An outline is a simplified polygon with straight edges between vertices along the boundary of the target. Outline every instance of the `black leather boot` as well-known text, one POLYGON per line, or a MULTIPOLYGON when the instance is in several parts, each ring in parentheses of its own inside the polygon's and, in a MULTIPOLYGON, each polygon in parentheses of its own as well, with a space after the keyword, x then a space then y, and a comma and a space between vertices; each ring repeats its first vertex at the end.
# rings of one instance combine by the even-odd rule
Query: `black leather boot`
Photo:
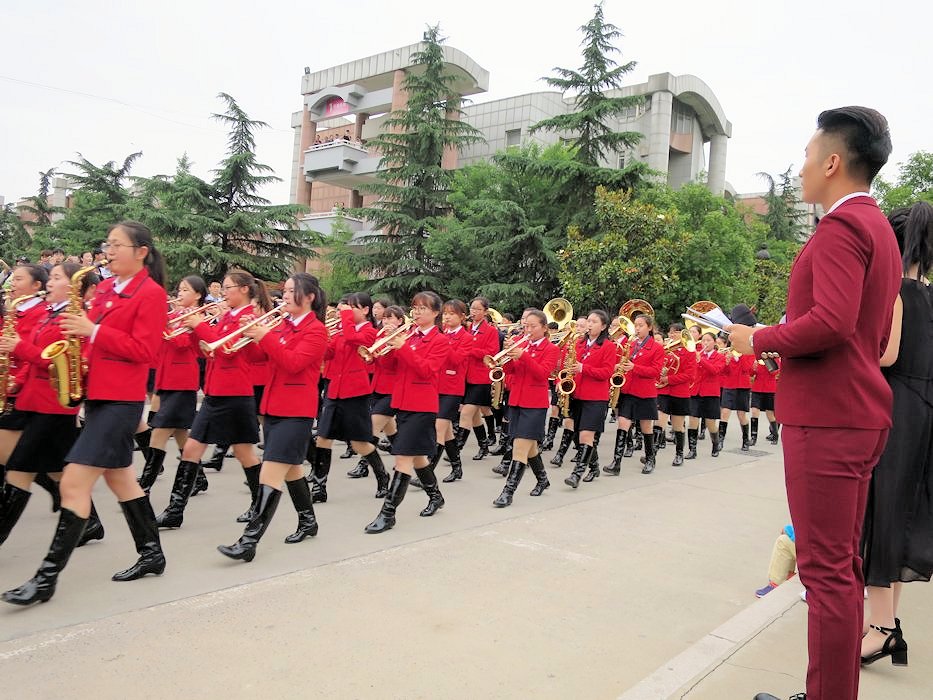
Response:
POLYGON ((195 477, 194 487, 191 495, 196 496, 200 493, 208 491, 209 483, 203 468, 200 464, 195 477))
POLYGON ((550 460, 550 464, 558 467, 562 466, 563 459, 569 447, 573 437, 574 431, 564 427, 561 437, 559 445, 557 450, 550 460))
POLYGON ((217 547, 218 551, 229 558, 249 562, 254 559, 258 543, 269 526, 277 508, 282 492, 265 484, 260 484, 258 490, 254 517, 250 520, 238 541, 232 545, 228 546, 221 545, 217 547))
POLYGON ((483 416, 483 420, 485 424, 487 436, 487 446, 491 447, 496 443, 497 437, 496 418, 495 413, 495 409, 493 414, 487 416, 483 416))
POLYGON ((455 438, 457 442, 458 449, 462 451, 463 448, 470 434, 470 430, 466 428, 462 427, 457 427, 454 432, 455 438))
POLYGON ((688 443, 688 452, 684 459, 688 460, 697 459, 698 429, 687 429, 688 443))
POLYGON ((663 429, 659 427, 654 427, 653 432, 655 448, 656 451, 666 448, 666 437, 663 429))
POLYGON ((148 494, 156 481, 164 462, 166 455, 166 451, 162 449, 149 447, 149 456, 145 463, 141 474, 138 480, 140 487, 148 494))
POLYGON ((136 563, 127 569, 116 573, 112 577, 112 581, 129 581, 138 579, 148 574, 160 575, 164 572, 166 561, 160 545, 159 533, 154 513, 147 495, 139 498, 119 503, 134 540, 136 551, 140 556, 136 563))
POLYGON ((599 444, 602 433, 597 431, 594 436, 593 450, 589 462, 586 464, 587 470, 581 481, 589 483, 599 476, 598 449, 599 444))
POLYGON ((652 433, 643 433, 644 457, 644 465, 642 469, 642 474, 650 474, 654 471, 655 463, 654 434, 652 433))
POLYGON ((776 422, 770 422, 770 432, 768 437, 768 441, 772 444, 777 445, 779 441, 779 424, 776 422))
POLYGON ((48 492, 52 499, 52 512, 54 513, 59 511, 61 507, 61 500, 59 483, 51 478, 47 473, 37 473, 34 478, 34 483, 38 485, 48 492))
POLYGON ((627 432, 626 444, 624 449, 623 456, 625 458, 630 458, 633 456, 635 449, 635 426, 630 426, 627 432))
POLYGON ((445 502, 439 488, 437 480, 434 471, 434 465, 430 465, 426 467, 415 469, 417 475, 422 484, 423 489, 429 498, 428 504, 420 513, 420 517, 429 517, 433 515, 444 506, 445 502))
MULTIPOLYGON (((432 469, 436 467, 442 457, 444 450, 443 446, 437 443, 434 455, 430 457, 429 465, 432 469)), ((409 487, 420 489, 424 489, 425 488, 416 474, 409 483, 409 487)), ((415 473, 417 474, 417 468, 415 473)))
POLYGON ((499 436, 499 440, 497 444, 489 450, 489 455, 502 456, 507 450, 507 445, 509 440, 508 431, 507 433, 508 424, 504 423, 502 431, 499 436))
POLYGON ((643 450, 643 434, 640 429, 639 425, 633 425, 633 453, 639 451, 643 450))
POLYGON ((250 507, 246 511, 236 518, 236 522, 243 523, 250 522, 255 516, 257 499, 259 491, 259 483, 261 463, 248 468, 244 467, 243 469, 251 495, 250 507))
POLYGON ((348 441, 346 444, 346 450, 338 457, 341 459, 346 459, 350 458, 356 454, 356 453, 349 441, 348 441))
POLYGON ((672 466, 682 466, 684 462, 684 448, 685 436, 684 432, 675 432, 674 434, 675 452, 675 456, 672 462, 672 466))
POLYGON ((476 461, 483 459, 488 455, 488 450, 487 437, 485 425, 482 425, 474 427, 473 431, 476 436, 479 447, 479 452, 472 459, 476 461))
POLYGON ((499 474, 504 477, 507 476, 513 456, 513 446, 511 438, 508 443, 506 452, 503 455, 499 464, 492 468, 493 473, 499 474))
POLYGON ((366 461, 372 469, 377 482, 377 488, 375 494, 375 498, 384 498, 388 492, 389 478, 377 448, 375 449, 364 457, 366 461))
POLYGON ((317 448, 315 454, 315 460, 311 476, 312 503, 323 503, 327 501, 327 489, 326 491, 327 478, 330 470, 332 451, 330 448, 317 448))
POLYGON ((698 429, 698 440, 706 440, 706 430, 705 419, 701 419, 700 426, 698 429))
POLYGON ((755 446, 757 442, 758 430, 758 425, 759 419, 756 417, 752 417, 750 420, 750 446, 755 446))
POLYGON ((211 468, 217 471, 222 469, 228 446, 226 445, 216 445, 213 453, 210 459, 206 462, 202 463, 205 468, 211 468))
POLYGON ((150 427, 145 430, 134 434, 134 440, 138 448, 142 453, 145 460, 149 460, 149 448, 152 431, 150 427))
POLYGON ((182 460, 178 465, 170 496, 169 506, 156 518, 157 527, 176 528, 182 526, 184 511, 193 488, 199 465, 194 462, 182 460))
POLYGON ((4 543, 20 518, 26 507, 31 496, 30 491, 21 489, 9 483, 2 483, 0 487, 0 546, 4 543))
POLYGON ((526 464, 513 460, 510 464, 510 468, 506 478, 506 482, 500 495, 493 501, 493 505, 497 507, 506 507, 511 505, 514 494, 519 485, 526 468, 526 464))
MULTIPOLYGON (((710 437, 712 443, 711 456, 714 457, 718 457, 722 449, 722 441, 719 433, 713 433, 711 430, 710 437)), ((719 424, 722 426, 722 423, 719 424)))
POLYGON ((536 497, 541 495, 550 485, 542 458, 540 452, 536 455, 529 458, 528 465, 531 469, 536 479, 536 484, 530 493, 530 496, 536 497))
POLYGON ((721 420, 718 425, 718 439, 719 445, 721 450, 724 445, 724 441, 728 428, 728 422, 721 420))
POLYGON ((462 467, 462 462, 459 448, 456 439, 445 441, 444 447, 451 466, 451 473, 443 479, 443 483, 451 483, 462 478, 463 474, 462 467))
POLYGON ((750 448, 749 435, 749 427, 746 423, 745 425, 740 425, 742 436, 742 442, 741 451, 748 452, 750 448))
POLYGON ((347 472, 347 477, 355 479, 367 477, 369 473, 368 466, 368 462, 365 457, 361 457, 355 467, 347 472))
POLYGON ((609 466, 603 467, 602 471, 610 475, 618 476, 621 471, 621 460, 627 444, 628 432, 621 429, 617 429, 613 452, 613 461, 609 466))
POLYGON ((565 484, 575 489, 578 487, 582 476, 587 467, 589 462, 592 457, 592 453, 594 449, 591 445, 582 444, 580 450, 580 460, 575 466, 571 473, 564 481, 565 484))
POLYGON ((284 543, 297 543, 302 541, 307 537, 315 537, 318 531, 318 525, 311 500, 310 488, 307 481, 303 478, 285 482, 293 504, 298 516, 298 524, 295 533, 286 537, 284 543))
POLYGON ((39 602, 46 602, 54 595, 58 576, 65 567, 81 536, 88 520, 78 517, 73 511, 62 507, 54 537, 47 554, 33 578, 17 588, 7 591, 0 596, 4 602, 24 606, 39 602))
POLYGON ((90 514, 83 534, 76 547, 81 547, 93 540, 103 540, 105 533, 102 523, 99 518, 95 505, 92 500, 90 514))
POLYGON ((560 417, 550 417, 548 421, 548 426, 545 438, 541 446, 541 451, 548 451, 553 449, 556 434, 561 422, 560 417))
MULTIPOLYGON (((305 459, 312 468, 315 462, 315 457, 317 449, 316 444, 316 438, 312 435, 309 439, 305 459)), ((311 482, 312 478, 312 473, 308 473, 310 474, 306 477, 306 481, 311 482)))
POLYGON ((393 528, 396 523, 396 511, 399 504, 403 501, 409 483, 411 479, 410 475, 405 474, 398 471, 393 471, 393 475, 386 498, 380 511, 375 520, 365 527, 364 531, 369 534, 377 534, 393 528))

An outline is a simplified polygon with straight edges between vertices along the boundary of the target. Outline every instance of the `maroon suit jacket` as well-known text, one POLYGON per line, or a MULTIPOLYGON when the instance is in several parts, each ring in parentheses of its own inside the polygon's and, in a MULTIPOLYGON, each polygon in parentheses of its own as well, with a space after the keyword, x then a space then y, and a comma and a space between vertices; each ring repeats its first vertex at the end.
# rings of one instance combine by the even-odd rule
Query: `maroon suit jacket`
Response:
POLYGON ((758 330, 754 335, 754 353, 775 351, 782 355, 781 377, 775 397, 776 418, 782 423, 795 426, 882 429, 891 427, 892 393, 878 366, 889 336, 894 302, 900 289, 901 270, 900 257, 894 234, 887 220, 872 198, 863 196, 850 199, 822 218, 813 236, 801 250, 793 265, 788 290, 787 323, 758 330))

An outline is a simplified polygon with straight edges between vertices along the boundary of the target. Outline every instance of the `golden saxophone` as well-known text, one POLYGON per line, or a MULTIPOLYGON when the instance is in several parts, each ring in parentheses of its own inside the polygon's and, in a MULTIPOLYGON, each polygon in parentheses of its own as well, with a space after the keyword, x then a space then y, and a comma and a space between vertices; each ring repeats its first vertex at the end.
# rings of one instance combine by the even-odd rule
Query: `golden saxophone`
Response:
MULTIPOLYGON (((6 410, 8 398, 12 395, 15 389, 15 379, 11 371, 11 359, 9 353, 0 353, 0 412, 6 410)), ((41 298, 47 294, 44 290, 33 294, 25 295, 15 298, 10 304, 6 311, 0 333, 3 337, 12 338, 16 336, 16 307, 30 299, 37 297, 41 298)))
POLYGON ((624 345, 621 349, 615 369, 609 380, 610 388, 608 405, 612 409, 616 408, 620 397, 621 389, 624 385, 626 380, 624 371, 621 366, 630 359, 632 348, 632 341, 623 341, 624 345))
POLYGON ((556 386, 558 394, 558 406, 563 417, 567 418, 570 414, 570 399, 576 388, 574 376, 574 370, 577 363, 576 350, 576 343, 583 334, 571 331, 562 341, 568 345, 562 369, 557 373, 556 386))
MULTIPOLYGON (((49 361, 49 380, 61 406, 68 408, 74 408, 84 399, 87 364, 82 354, 82 342, 80 337, 75 336, 56 341, 47 346, 41 353, 42 358, 49 361)), ((93 265, 80 269, 71 276, 68 305, 65 310, 66 313, 77 315, 82 313, 84 309, 83 296, 81 292, 81 282, 86 275, 95 269, 93 265)))

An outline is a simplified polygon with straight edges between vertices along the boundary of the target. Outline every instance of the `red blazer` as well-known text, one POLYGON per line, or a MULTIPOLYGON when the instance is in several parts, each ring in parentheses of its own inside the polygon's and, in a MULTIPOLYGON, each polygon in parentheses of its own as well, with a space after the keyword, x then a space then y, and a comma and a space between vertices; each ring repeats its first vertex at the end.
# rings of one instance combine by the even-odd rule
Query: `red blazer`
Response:
POLYGON ((556 367, 560 356, 560 350, 545 337, 535 346, 529 346, 518 359, 512 360, 504 365, 504 370, 509 381, 509 406, 524 408, 548 408, 550 404, 550 394, 549 377, 556 367))
MULTIPOLYGON (((374 358, 372 365, 368 365, 371 370, 371 382, 372 392, 382 394, 392 394, 397 378, 397 370, 398 360, 395 352, 391 351, 387 354, 380 357, 374 358)), ((384 329, 380 329, 377 333, 376 340, 386 335, 384 329)))
MULTIPOLYGON (((27 339, 31 338, 36 327, 48 314, 47 303, 40 298, 34 305, 23 311, 12 311, 16 314, 15 329, 17 334, 20 338, 27 339)), ((28 368, 25 360, 17 361, 14 357, 11 361, 10 374, 14 382, 14 394, 18 392, 20 387, 26 379, 28 368)))
POLYGON ((786 324, 759 329, 754 334, 754 353, 778 351, 783 359, 780 384, 775 397, 776 418, 782 423, 796 426, 883 429, 892 425, 892 393, 880 370, 879 360, 887 345, 895 299, 899 292, 902 273, 899 250, 890 225, 872 198, 863 195, 847 201, 821 219, 814 234, 802 248, 793 265, 789 282, 786 324))
POLYGON ((360 356, 358 350, 360 346, 371 346, 376 339, 377 329, 370 323, 366 323, 357 332, 353 318, 353 310, 346 309, 341 312, 341 331, 332 338, 324 358, 331 360, 327 375, 331 378, 328 387, 328 397, 332 399, 351 398, 371 394, 370 379, 367 364, 360 356))
POLYGON ((755 359, 749 355, 743 355, 737 359, 733 356, 724 355, 724 362, 725 368, 722 378, 722 389, 750 389, 751 385, 751 376, 755 359))
POLYGON ((398 376, 395 389, 392 394, 391 407, 404 411, 437 413, 439 406, 439 396, 438 385, 441 369, 445 364, 451 351, 449 340, 435 327, 430 329, 426 335, 422 336, 417 333, 411 337, 397 350, 392 352, 398 356, 398 376))
POLYGON ((46 346, 63 338, 57 318, 60 311, 49 312, 45 303, 40 305, 43 311, 43 316, 35 326, 29 337, 21 336, 21 340, 13 350, 13 358, 20 361, 26 372, 23 378, 23 383, 16 400, 16 409, 50 414, 77 415, 79 408, 62 407, 57 398, 57 392, 52 389, 49 379, 49 361, 41 359, 41 354, 46 346))
MULTIPOLYGON (((254 343, 250 343, 236 353, 228 354, 219 349, 207 359, 204 383, 204 394, 211 396, 254 396, 251 365, 254 361, 266 359, 265 353, 254 343)), ((206 322, 198 324, 193 330, 193 334, 198 341, 213 342, 229 334, 241 326, 241 322, 254 317, 254 313, 250 307, 241 307, 237 314, 227 311, 216 325, 212 326, 206 322)))
POLYGON ((472 336, 472 342, 467 353, 466 370, 466 382, 472 384, 492 384, 488 377, 489 369, 482 361, 484 356, 497 354, 500 349, 500 342, 498 329, 484 320, 480 324, 474 333, 470 324, 465 330, 472 336))
POLYGON ((664 351, 662 346, 654 340, 653 336, 648 336, 644 345, 637 350, 639 342, 635 338, 632 353, 633 369, 625 375, 626 380, 621 392, 639 398, 655 398, 657 394, 656 384, 660 377, 660 371, 664 362, 664 351))
POLYGON ((439 394, 445 395, 464 396, 465 390, 467 355, 471 349, 474 341, 471 333, 461 326, 453 332, 448 332, 444 334, 450 345, 450 352, 440 374, 438 388, 439 394))
POLYGON ((156 390, 171 390, 196 391, 199 387, 199 367, 197 361, 199 355, 198 342, 193 333, 184 333, 173 338, 165 340, 162 344, 157 366, 156 381, 156 390))
POLYGON ((151 279, 147 269, 143 268, 128 283, 121 293, 114 292, 115 277, 105 279, 99 284, 87 315, 98 327, 92 341, 86 342, 85 353, 88 363, 87 398, 91 400, 145 401, 149 368, 155 365, 160 350, 167 321, 167 314, 165 290, 151 279))
POLYGON ((693 393, 697 376, 697 365, 695 353, 683 347, 673 351, 679 359, 680 363, 677 373, 668 373, 668 384, 666 388, 669 396, 680 398, 689 398, 693 393))
POLYGON ((715 349, 708 355, 704 352, 700 353, 697 360, 697 396, 714 396, 719 397, 721 393, 721 378, 725 368, 725 361, 723 355, 715 349))
POLYGON ((752 386, 752 390, 757 393, 775 393, 777 384, 777 376, 780 372, 780 360, 776 359, 779 365, 778 369, 773 373, 766 368, 762 360, 758 360, 754 365, 755 378, 752 386))
POLYGON ((265 335, 258 345, 267 356, 270 371, 259 410, 262 414, 272 416, 314 418, 318 412, 318 385, 320 365, 328 344, 327 332, 323 323, 319 321, 314 313, 310 312, 296 327, 289 318, 265 335))
POLYGON ((576 387, 573 397, 580 400, 608 401, 609 391, 609 379, 612 374, 617 363, 617 345, 607 338, 599 345, 594 344, 587 350, 587 335, 576 344, 576 358, 583 366, 582 372, 574 375, 576 387))

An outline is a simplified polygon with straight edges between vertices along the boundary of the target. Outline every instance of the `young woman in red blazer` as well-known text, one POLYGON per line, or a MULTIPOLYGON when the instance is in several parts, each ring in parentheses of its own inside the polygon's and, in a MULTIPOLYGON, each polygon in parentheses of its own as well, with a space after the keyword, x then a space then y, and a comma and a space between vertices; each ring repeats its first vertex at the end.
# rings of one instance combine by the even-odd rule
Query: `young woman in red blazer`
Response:
POLYGON ((758 426, 760 411, 765 410, 770 429, 767 441, 775 446, 778 441, 778 425, 774 412, 774 397, 777 386, 777 379, 780 373, 780 358, 773 358, 778 367, 774 372, 770 371, 763 360, 757 360, 754 366, 752 390, 751 394, 750 443, 753 447, 757 442, 758 426))
POLYGON ((510 383, 509 407, 509 433, 512 440, 512 459, 503 490, 493 503, 497 507, 506 507, 510 505, 526 468, 530 466, 536 478, 536 484, 530 495, 539 496, 549 485, 547 474, 537 445, 544 439, 546 418, 550 403, 549 378, 557 366, 559 350, 548 338, 546 317, 543 311, 531 308, 524 316, 524 328, 528 339, 526 343, 513 342, 509 354, 512 359, 503 366, 510 383))
POLYGON ((590 482, 599 475, 596 453, 596 438, 602 431, 605 424, 610 389, 609 382, 617 363, 617 347, 608 337, 608 316, 603 310, 593 310, 587 315, 586 326, 587 333, 577 343, 575 350, 577 361, 573 368, 576 387, 571 401, 571 413, 581 447, 580 459, 564 483, 576 489, 582 479, 590 482))
POLYGON ((439 407, 438 385, 440 373, 451 351, 450 343, 440 330, 441 300, 435 293, 425 291, 415 295, 412 301, 411 317, 416 328, 407 337, 398 336, 390 343, 398 359, 398 378, 391 405, 397 410, 398 431, 391 452, 396 458, 392 480, 379 515, 364 530, 368 533, 379 533, 395 527, 396 511, 404 497, 413 472, 417 474, 422 487, 429 496, 429 503, 419 514, 424 517, 432 516, 445 504, 430 462, 436 451, 435 423, 439 407))
MULTIPOLYGON (((685 433, 685 417, 690 414, 690 400, 696 380, 696 354, 680 343, 670 353, 677 358, 676 368, 672 369, 666 364, 662 369, 661 382, 666 383, 667 393, 666 407, 673 427, 675 450, 675 455, 671 466, 682 466, 684 459, 685 433)), ((669 340, 680 341, 682 337, 683 326, 679 323, 673 323, 668 330, 669 340)))
MULTIPOLYGON (((71 289, 70 280, 80 267, 72 263, 62 263, 52 268, 47 285, 47 305, 42 305, 44 314, 29 336, 0 337, 0 353, 5 353, 27 370, 17 397, 17 410, 24 422, 23 432, 7 462, 6 484, 0 484, 0 545, 6 540, 29 501, 31 486, 38 474, 47 475, 58 486, 65 463, 65 456, 77 437, 78 431, 76 419, 78 407, 62 407, 49 381, 49 361, 41 358, 42 351, 49 345, 64 339, 57 318, 67 306, 71 289)), ((92 502, 89 522, 77 547, 93 539, 103 539, 104 531, 92 502)), ((84 277, 81 291, 96 286, 97 278, 92 272, 84 277)))
POLYGON ((313 467, 311 475, 313 502, 327 502, 326 484, 331 465, 332 445, 334 440, 348 441, 356 453, 367 460, 375 475, 377 482, 376 498, 385 497, 389 479, 380 455, 372 442, 373 429, 370 414, 371 385, 367 364, 360 355, 359 348, 373 346, 377 333, 371 312, 372 302, 369 294, 358 292, 347 296, 345 303, 338 304, 340 323, 338 332, 331 338, 325 356, 330 365, 327 393, 321 408, 313 467))
MULTIPOLYGON (((184 446, 171 491, 169 505, 157 518, 160 527, 177 528, 182 525, 184 512, 201 468, 200 461, 208 444, 232 445, 234 454, 242 465, 251 494, 251 507, 237 518, 237 522, 248 522, 252 517, 259 488, 259 461, 255 448, 258 438, 258 425, 251 368, 252 362, 265 358, 264 352, 252 342, 237 352, 227 353, 224 345, 210 354, 202 352, 207 358, 203 400, 184 446)), ((210 344, 227 336, 255 318, 254 299, 261 308, 271 308, 271 302, 264 286, 244 271, 231 271, 224 278, 222 288, 228 310, 214 326, 210 325, 201 313, 188 316, 181 323, 192 330, 193 342, 210 344)))
POLYGON ((741 355, 737 358, 728 345, 724 354, 725 369, 722 376, 721 403, 721 412, 719 426, 719 444, 723 446, 731 413, 734 409, 738 415, 742 437, 741 451, 748 451, 750 447, 749 436, 748 414, 750 410, 751 376, 754 370, 755 357, 748 355, 741 355))
POLYGON ((264 418, 265 447, 255 514, 236 543, 231 546, 219 546, 218 551, 233 559, 251 561, 254 557, 258 543, 268 527, 280 500, 284 481, 298 516, 297 531, 285 539, 285 543, 296 543, 317 534, 318 526, 313 509, 310 489, 300 466, 307 452, 312 422, 318 411, 318 397, 317 388, 321 363, 327 347, 327 332, 321 320, 326 306, 325 297, 315 277, 306 273, 297 273, 286 281, 283 289, 284 311, 288 316, 274 328, 260 323, 243 332, 260 347, 268 358, 270 374, 264 390, 260 411, 264 418))
POLYGON ((435 427, 438 446, 433 463, 436 466, 440 459, 442 451, 446 451, 451 467, 451 472, 442 481, 450 484, 463 476, 460 450, 453 428, 453 421, 457 419, 465 391, 467 357, 473 345, 473 336, 464 326, 468 309, 462 300, 456 299, 445 302, 442 308, 443 332, 450 345, 450 352, 441 370, 438 386, 439 396, 439 407, 435 427))
POLYGON ((468 437, 471 427, 476 437, 480 450, 473 460, 480 460, 488 454, 488 447, 494 443, 495 425, 491 407, 492 402, 489 369, 483 362, 483 358, 488 355, 494 355, 500 350, 499 330, 485 319, 489 310, 489 301, 482 297, 478 297, 472 300, 469 310, 471 321, 466 330, 472 335, 472 342, 467 356, 465 384, 465 391, 459 417, 458 446, 462 449, 468 437))
POLYGON ((715 337, 710 331, 701 336, 702 349, 697 352, 697 394, 699 398, 697 406, 697 418, 692 417, 688 431, 688 453, 684 459, 695 459, 699 419, 704 420, 712 442, 712 456, 717 458, 721 450, 717 423, 720 415, 721 376, 725 368, 724 355, 717 350, 715 337))
POLYGON ((133 436, 143 411, 149 367, 156 361, 167 319, 164 266, 147 227, 136 222, 124 221, 108 229, 106 248, 113 276, 100 284, 87 314, 62 313, 58 319, 63 332, 84 340, 88 369, 86 380, 85 425, 68 454, 61 484, 62 505, 57 530, 45 558, 33 579, 1 596, 5 602, 23 605, 49 600, 55 592, 57 579, 84 532, 91 510, 91 494, 95 483, 102 475, 113 493, 117 496, 140 556, 133 566, 112 576, 115 581, 133 580, 148 574, 161 574, 166 566, 150 501, 138 484, 132 466, 133 436))
MULTIPOLYGON (((148 493, 163 467, 168 439, 173 435, 180 451, 184 448, 188 433, 197 411, 197 394, 200 382, 198 359, 199 355, 198 342, 189 329, 185 328, 185 332, 164 339, 158 359, 155 386, 159 407, 149 422, 152 431, 149 443, 148 455, 139 480, 141 487, 148 493)), ((185 278, 179 283, 174 310, 170 313, 168 330, 178 330, 178 324, 171 324, 172 320, 190 313, 205 304, 208 288, 201 277, 193 275, 185 278)), ((207 481, 203 474, 203 469, 199 469, 197 481, 203 481, 199 490, 207 490, 207 481)))

